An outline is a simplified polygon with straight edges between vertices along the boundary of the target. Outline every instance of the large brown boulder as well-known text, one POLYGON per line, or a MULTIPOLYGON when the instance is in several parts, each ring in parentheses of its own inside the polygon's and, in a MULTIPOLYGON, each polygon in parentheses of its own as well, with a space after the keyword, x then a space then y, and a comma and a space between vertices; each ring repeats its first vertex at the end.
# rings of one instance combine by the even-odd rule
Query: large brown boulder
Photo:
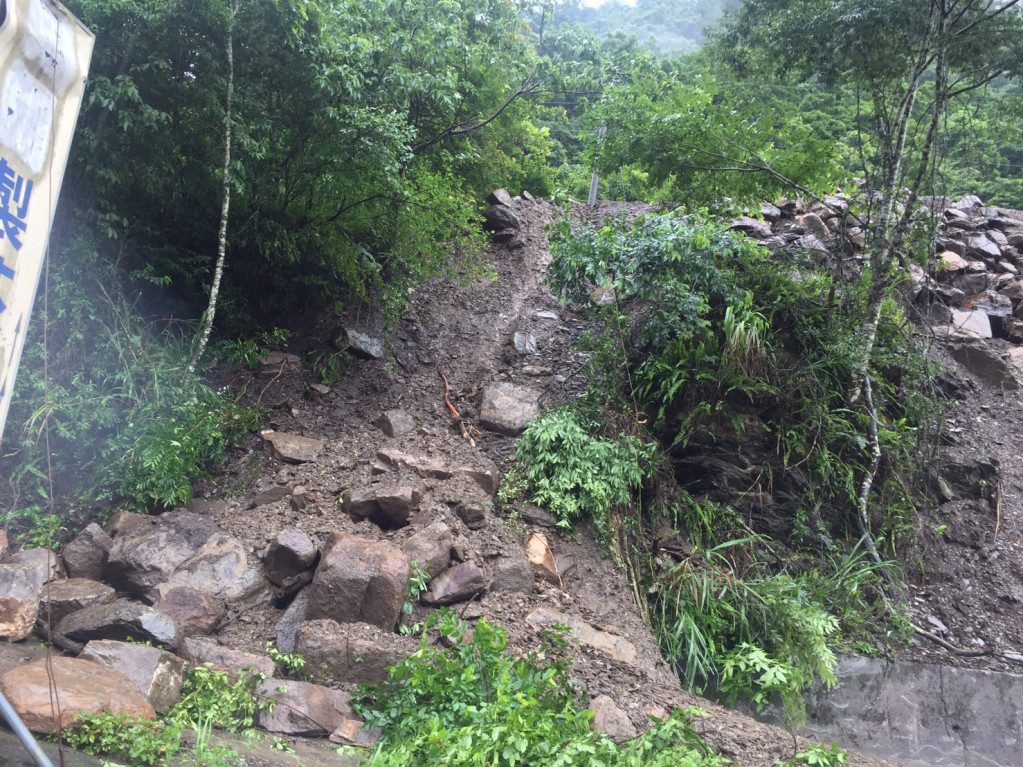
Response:
POLYGON ((102 580, 104 571, 113 542, 110 536, 97 524, 93 522, 81 531, 78 536, 63 548, 62 554, 69 577, 74 578, 84 578, 96 581, 102 580))
POLYGON ((85 660, 53 656, 48 662, 44 659, 10 670, 0 678, 0 689, 26 726, 36 733, 50 733, 60 728, 67 728, 79 713, 119 713, 155 721, 156 715, 152 705, 128 678, 116 670, 85 660), (60 699, 59 717, 54 703, 55 699, 60 699), (57 695, 51 690, 51 672, 57 695))
POLYGON ((408 557, 390 543, 363 539, 338 533, 332 533, 325 544, 319 565, 309 589, 309 603, 307 614, 310 619, 327 618, 343 623, 363 622, 394 632, 405 599, 410 565, 408 557))
POLYGON ((172 619, 154 608, 125 599, 121 599, 109 604, 97 604, 69 614, 57 626, 57 633, 72 643, 81 645, 95 639, 132 640, 144 642, 150 641, 174 650, 182 639, 180 629, 172 619))
POLYGON ((258 693, 276 702, 271 711, 261 711, 258 716, 258 723, 261 728, 269 732, 281 735, 309 737, 325 737, 354 716, 349 704, 350 696, 345 692, 302 681, 282 680, 265 680, 261 686, 258 693))
POLYGON ((414 637, 403 636, 363 624, 340 624, 332 620, 313 620, 301 624, 296 632, 295 651, 304 657, 315 679, 338 684, 357 683, 375 683, 387 678, 388 669, 416 650, 419 642, 414 637))

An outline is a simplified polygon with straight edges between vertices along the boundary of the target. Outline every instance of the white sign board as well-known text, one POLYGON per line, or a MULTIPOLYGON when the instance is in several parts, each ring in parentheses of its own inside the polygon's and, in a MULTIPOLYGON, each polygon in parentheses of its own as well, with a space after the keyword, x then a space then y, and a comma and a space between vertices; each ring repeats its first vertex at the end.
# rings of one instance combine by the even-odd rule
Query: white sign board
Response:
POLYGON ((94 41, 92 33, 58 3, 51 0, 0 0, 0 438, 3 432, 21 352, 48 241, 49 231, 81 101, 94 41))

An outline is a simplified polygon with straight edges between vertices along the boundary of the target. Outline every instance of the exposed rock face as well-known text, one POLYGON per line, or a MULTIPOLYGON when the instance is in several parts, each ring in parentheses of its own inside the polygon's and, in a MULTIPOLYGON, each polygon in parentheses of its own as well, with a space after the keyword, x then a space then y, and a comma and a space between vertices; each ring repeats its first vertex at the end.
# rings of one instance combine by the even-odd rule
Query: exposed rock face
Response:
POLYGON ((607 695, 600 695, 590 702, 589 707, 594 713, 592 724, 593 729, 606 734, 618 743, 635 738, 639 734, 626 713, 607 695))
POLYGON ((156 715, 152 705, 127 677, 115 670, 86 660, 58 657, 53 657, 49 663, 53 681, 57 688, 60 705, 59 721, 50 685, 51 678, 46 661, 42 660, 10 670, 0 678, 0 688, 27 728, 38 733, 51 733, 60 727, 68 727, 79 713, 122 713, 143 719, 154 720, 156 715))
POLYGON ((110 604, 116 601, 116 593, 114 589, 100 582, 82 578, 71 578, 52 582, 43 589, 40 598, 38 624, 44 637, 49 635, 47 624, 57 627, 63 618, 79 610, 95 605, 110 604))
POLYGON ((537 577, 556 585, 560 584, 561 580, 553 553, 545 535, 541 533, 533 533, 527 541, 526 550, 526 558, 537 577))
POLYGON ((178 624, 183 637, 208 634, 214 631, 222 622, 227 612, 227 605, 222 599, 205 591, 185 586, 175 586, 160 589, 158 598, 152 606, 174 620, 178 624))
POLYGON ((328 618, 343 622, 363 622, 391 631, 395 629, 404 600, 409 574, 409 561, 405 554, 391 544, 334 533, 325 544, 320 563, 310 587, 308 615, 311 619, 328 618))
POLYGON ((106 571, 107 581, 117 589, 142 598, 155 598, 154 588, 159 584, 165 583, 177 568, 195 554, 214 533, 215 527, 206 519, 189 512, 177 511, 162 515, 150 524, 133 524, 115 536, 109 555, 106 571))
POLYGON ((167 711, 179 701, 186 672, 186 662, 173 654, 153 647, 110 640, 94 640, 87 644, 80 657, 117 670, 130 680, 147 699, 157 712, 167 711))

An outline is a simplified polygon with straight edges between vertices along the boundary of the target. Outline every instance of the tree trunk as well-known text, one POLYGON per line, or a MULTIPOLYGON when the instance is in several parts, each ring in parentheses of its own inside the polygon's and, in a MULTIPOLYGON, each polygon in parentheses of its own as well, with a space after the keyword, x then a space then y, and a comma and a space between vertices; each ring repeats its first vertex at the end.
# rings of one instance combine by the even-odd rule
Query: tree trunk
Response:
POLYGON ((231 176, 230 170, 232 135, 232 111, 234 68, 233 43, 233 28, 238 9, 238 0, 232 0, 229 12, 226 51, 228 70, 226 93, 222 206, 218 242, 218 255, 210 290, 208 306, 204 314, 197 345, 188 367, 189 373, 194 373, 197 366, 206 349, 212 330, 226 257, 227 228, 229 219, 231 176))

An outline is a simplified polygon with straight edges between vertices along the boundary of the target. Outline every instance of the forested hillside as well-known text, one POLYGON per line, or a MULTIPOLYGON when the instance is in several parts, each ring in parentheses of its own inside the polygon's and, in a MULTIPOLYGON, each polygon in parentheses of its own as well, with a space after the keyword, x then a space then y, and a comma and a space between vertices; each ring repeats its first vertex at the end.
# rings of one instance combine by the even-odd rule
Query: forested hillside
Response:
MULTIPOLYGON (((96 35, 95 55, 53 229, 48 265, 0 455, 2 520, 12 540, 57 547, 117 509, 155 514, 192 503, 197 488, 217 499, 219 466, 241 457, 261 428, 339 429, 364 441, 358 461, 334 457, 353 484, 414 464, 376 457, 360 428, 318 411, 333 388, 379 405, 403 386, 439 386, 436 407, 412 400, 439 423, 411 432, 422 443, 442 433, 501 462, 502 490, 481 505, 512 529, 536 506, 562 534, 592 533, 628 583, 647 625, 685 688, 759 706, 780 698, 789 727, 802 721, 802 693, 818 680, 832 685, 836 652, 896 652, 915 630, 904 604, 907 571, 922 557, 920 512, 940 486, 931 469, 948 406, 937 366, 913 330, 931 311, 911 302, 923 292, 944 312, 996 303, 1002 336, 1012 339, 1018 227, 997 209, 1023 209, 1023 6, 1015 0, 653 0, 589 8, 573 0, 68 0, 67 5, 96 35), (478 373, 511 384, 549 378, 547 393, 515 444, 482 437, 478 373), (543 365, 526 364, 531 334, 511 325, 541 293, 562 348, 543 365), (972 294, 939 288, 940 253, 955 247, 991 280, 972 294), (584 204, 595 172, 601 202, 620 202, 609 220, 584 204), (984 258, 960 234, 998 230, 984 258), (302 369, 300 394, 281 388, 286 364, 302 369), (512 281, 493 307, 474 296, 512 281), (980 196, 960 214, 942 213, 964 195, 980 196), (282 363, 280 377, 265 377, 268 358, 282 363)), ((589 721, 564 713, 574 693, 562 666, 501 657, 503 637, 477 633, 491 670, 506 662, 542 707, 504 722, 532 755, 591 748, 589 721)), ((386 764, 414 764, 456 726, 471 743, 495 721, 415 718, 428 705, 384 686, 373 694, 407 708, 363 712, 385 728, 385 744, 419 744, 386 764)), ((717 764, 675 718, 628 748, 600 741, 600 764, 717 764)), ((425 569, 409 592, 407 617, 426 586, 425 569)), ((346 484, 325 505, 351 509, 346 484)), ((355 419, 361 402, 331 407, 355 419)), ((484 663, 454 650, 450 663, 484 663)))

